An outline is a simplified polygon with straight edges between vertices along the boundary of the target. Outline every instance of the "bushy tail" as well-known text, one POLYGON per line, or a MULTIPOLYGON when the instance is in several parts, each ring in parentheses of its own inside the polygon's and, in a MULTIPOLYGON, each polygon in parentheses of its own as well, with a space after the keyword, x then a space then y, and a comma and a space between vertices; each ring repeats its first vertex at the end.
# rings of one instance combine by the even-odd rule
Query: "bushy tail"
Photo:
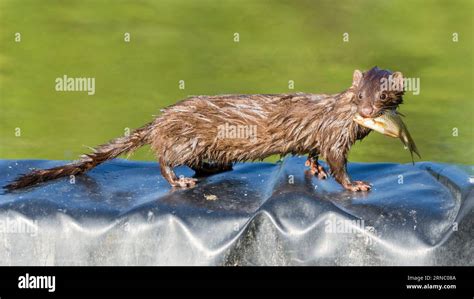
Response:
POLYGON ((70 164, 43 170, 35 170, 27 174, 21 176, 11 183, 3 187, 9 191, 22 188, 62 177, 81 174, 108 160, 112 159, 122 154, 131 153, 142 146, 148 144, 153 126, 152 122, 134 131, 128 136, 120 137, 112 140, 108 143, 95 147, 93 153, 82 155, 80 159, 70 164))

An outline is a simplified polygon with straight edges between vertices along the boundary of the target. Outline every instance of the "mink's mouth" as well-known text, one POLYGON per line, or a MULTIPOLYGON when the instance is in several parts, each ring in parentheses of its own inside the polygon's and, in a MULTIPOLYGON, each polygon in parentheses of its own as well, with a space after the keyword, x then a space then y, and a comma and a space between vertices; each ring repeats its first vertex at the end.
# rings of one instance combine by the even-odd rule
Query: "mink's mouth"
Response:
POLYGON ((381 116, 387 111, 383 110, 381 110, 371 116, 371 118, 376 118, 381 116))
POLYGON ((396 111, 396 108, 384 108, 380 109, 369 116, 365 116, 361 115, 363 118, 367 119, 376 118, 381 116, 385 114, 386 113, 392 112, 396 111))
POLYGON ((380 111, 379 111, 375 113, 371 114, 367 116, 365 116, 359 113, 356 114, 359 119, 372 119, 382 116, 385 112, 386 111, 382 110, 380 111))

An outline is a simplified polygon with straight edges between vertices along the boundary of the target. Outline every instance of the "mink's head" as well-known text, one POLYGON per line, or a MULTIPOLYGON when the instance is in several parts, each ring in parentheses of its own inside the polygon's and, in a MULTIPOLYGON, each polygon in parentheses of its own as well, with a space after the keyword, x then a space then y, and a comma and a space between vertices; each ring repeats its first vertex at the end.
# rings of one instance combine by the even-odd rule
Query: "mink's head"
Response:
POLYGON ((376 117, 382 114, 384 110, 395 110, 402 102, 403 90, 403 77, 402 73, 398 72, 393 73, 388 70, 382 70, 377 67, 375 67, 363 73, 358 70, 354 70, 352 87, 355 91, 355 102, 358 107, 357 111, 361 116, 371 118, 376 117))

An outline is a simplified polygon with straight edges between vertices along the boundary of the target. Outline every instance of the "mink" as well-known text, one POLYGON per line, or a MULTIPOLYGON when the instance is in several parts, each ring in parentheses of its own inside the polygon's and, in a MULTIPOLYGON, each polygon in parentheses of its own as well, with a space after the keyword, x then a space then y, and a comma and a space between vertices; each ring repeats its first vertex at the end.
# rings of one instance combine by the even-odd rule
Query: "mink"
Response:
POLYGON ((197 175, 208 175, 230 170, 235 162, 261 160, 272 155, 309 155, 306 163, 311 173, 321 179, 329 177, 327 171, 318 161, 318 157, 323 157, 329 167, 330 173, 345 189, 352 191, 367 191, 372 188, 368 182, 351 180, 346 169, 349 150, 356 141, 364 138, 372 131, 355 123, 353 119, 357 112, 364 117, 376 117, 388 110, 397 108, 402 102, 403 90, 390 90, 382 88, 382 78, 403 81, 402 73, 373 68, 363 73, 358 70, 354 70, 352 85, 341 93, 333 94, 316 94, 304 93, 282 94, 256 94, 201 96, 192 96, 166 108, 151 122, 125 136, 117 138, 95 148, 92 153, 81 156, 79 160, 66 165, 44 170, 35 170, 18 178, 4 188, 11 190, 22 188, 61 177, 81 174, 108 160, 123 154, 129 154, 140 147, 149 144, 154 152, 159 163, 162 176, 174 187, 192 187, 198 182, 196 178, 177 177, 173 170, 175 166, 185 165, 193 169, 197 175), (229 134, 221 134, 223 129, 234 130, 229 134), (253 132, 252 137, 244 132, 253 132))

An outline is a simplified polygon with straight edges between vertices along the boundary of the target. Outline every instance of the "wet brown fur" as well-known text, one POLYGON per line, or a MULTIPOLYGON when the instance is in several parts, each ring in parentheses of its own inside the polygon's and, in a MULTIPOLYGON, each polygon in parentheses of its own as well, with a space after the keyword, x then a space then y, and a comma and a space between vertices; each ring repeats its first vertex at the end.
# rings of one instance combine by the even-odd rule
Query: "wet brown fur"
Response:
POLYGON ((371 96, 380 92, 376 87, 381 77, 390 75, 392 73, 374 68, 363 74, 355 70, 352 87, 335 95, 297 93, 293 94, 220 95, 216 96, 197 96, 188 98, 162 110, 162 114, 149 124, 133 132, 130 136, 117 138, 106 144, 97 147, 93 153, 82 156, 80 160, 67 165, 45 170, 36 170, 19 178, 5 188, 11 190, 66 176, 81 174, 105 161, 125 153, 129 153, 146 144, 150 144, 160 163, 161 172, 171 185, 185 187, 194 185, 195 179, 178 179, 171 168, 185 164, 200 173, 211 173, 230 169, 233 162, 259 160, 275 154, 284 155, 288 154, 299 155, 309 154, 314 164, 319 156, 325 158, 335 179, 347 189, 355 191, 371 189, 366 182, 351 182, 346 170, 348 152, 355 141, 363 138, 369 134, 370 130, 356 124, 353 120, 354 116, 363 105, 372 105, 375 114, 386 108, 394 109, 401 101, 401 94, 390 93, 390 97, 383 103, 374 100, 371 96), (218 127, 227 123, 231 125, 256 126, 256 138, 218 138, 218 127), (358 95, 364 93, 363 97, 358 95))

